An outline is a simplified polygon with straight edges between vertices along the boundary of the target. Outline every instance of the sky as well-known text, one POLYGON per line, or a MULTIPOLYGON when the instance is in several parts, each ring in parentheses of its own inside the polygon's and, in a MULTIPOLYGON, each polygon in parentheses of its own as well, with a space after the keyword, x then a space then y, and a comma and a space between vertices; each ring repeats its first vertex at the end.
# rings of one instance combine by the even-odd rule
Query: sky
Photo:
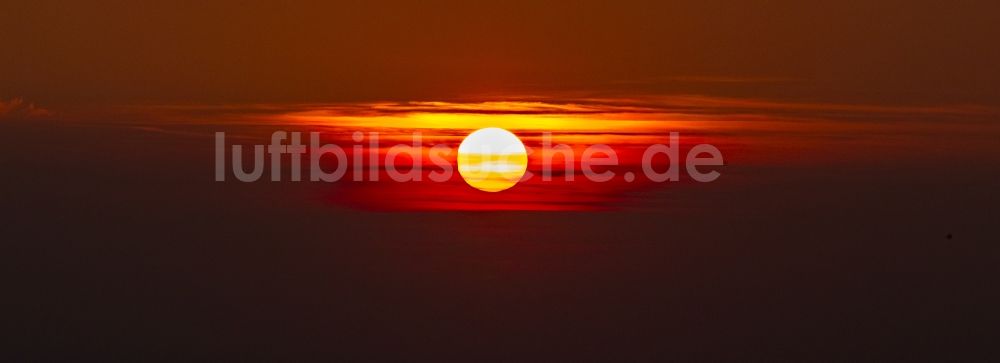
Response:
POLYGON ((592 1, 541 2, 531 1, 341 1, 337 2, 199 1, 141 3, 103 0, 84 2, 40 1, 4 1, 0 6, 0 27, 5 49, 0 56, 0 99, 22 98, 28 102, 54 108, 87 105, 186 104, 478 100, 541 95, 549 98, 649 94, 689 94, 862 104, 1000 104, 1000 48, 994 46, 1000 5, 987 1, 920 2, 904 1, 592 1))
MULTIPOLYGON (((2 361, 232 360, 455 361, 811 361, 994 361, 998 315, 1000 181, 1000 1, 791 1, 785 0, 441 1, 110 1, 0 0, 0 261, 2 361), (526 169, 537 173, 547 136, 577 151, 601 142, 618 151, 617 178, 594 183, 555 165, 555 175, 578 176, 575 181, 527 179, 500 193, 482 193, 457 174, 443 182, 392 182, 380 165, 369 169, 380 181, 294 182, 287 166, 274 178, 274 160, 264 162, 258 181, 217 180, 218 160, 245 173, 254 147, 270 144, 275 131, 322 133, 322 142, 359 146, 377 132, 384 143, 366 150, 377 158, 420 131, 424 145, 460 147, 467 134, 484 127, 506 127, 530 149, 526 169), (722 154, 718 180, 702 183, 685 167, 677 181, 658 183, 637 176, 649 145, 667 143, 670 132, 679 132, 679 153, 710 143, 722 154), (230 147, 228 155, 215 146, 221 131, 230 147)), ((336 158, 316 158, 319 170, 342 165, 336 158)), ((666 157, 649 162, 665 169, 666 157)))

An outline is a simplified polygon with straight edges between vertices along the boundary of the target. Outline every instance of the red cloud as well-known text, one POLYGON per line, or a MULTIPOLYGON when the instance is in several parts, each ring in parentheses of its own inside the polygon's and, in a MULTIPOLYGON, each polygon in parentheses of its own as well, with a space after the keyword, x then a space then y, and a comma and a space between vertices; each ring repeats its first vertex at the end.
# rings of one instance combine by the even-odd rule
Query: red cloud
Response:
POLYGON ((43 118, 53 115, 51 111, 36 106, 32 103, 27 103, 21 98, 15 98, 8 100, 4 100, 0 99, 0 120, 17 120, 43 118))

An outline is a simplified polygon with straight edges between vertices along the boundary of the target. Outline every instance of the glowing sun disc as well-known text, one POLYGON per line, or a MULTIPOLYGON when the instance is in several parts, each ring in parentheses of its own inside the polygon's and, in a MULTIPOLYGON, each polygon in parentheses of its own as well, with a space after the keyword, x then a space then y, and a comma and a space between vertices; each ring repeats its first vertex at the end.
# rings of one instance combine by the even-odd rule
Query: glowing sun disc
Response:
POLYGON ((499 128, 492 127, 477 130, 467 136, 459 146, 457 161, 459 173, 470 186, 488 192, 496 192, 512 188, 523 176, 527 168, 527 152, 522 142, 512 132, 499 128))

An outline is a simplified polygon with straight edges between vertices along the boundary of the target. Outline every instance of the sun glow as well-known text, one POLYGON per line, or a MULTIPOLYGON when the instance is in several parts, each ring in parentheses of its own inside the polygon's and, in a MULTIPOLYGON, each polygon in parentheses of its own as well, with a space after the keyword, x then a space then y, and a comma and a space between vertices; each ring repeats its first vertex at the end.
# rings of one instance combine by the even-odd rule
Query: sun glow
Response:
MULTIPOLYGON (((650 110, 633 107, 587 106, 571 104, 553 104, 538 102, 495 102, 475 103, 411 102, 402 104, 388 103, 365 104, 357 106, 317 105, 306 105, 302 109, 284 113, 280 116, 283 120, 294 123, 326 125, 334 125, 340 127, 377 127, 385 129, 433 129, 475 129, 495 127, 511 130, 542 131, 585 131, 590 132, 617 131, 647 131, 659 127, 660 118, 651 118, 650 110)), ((683 123, 685 120, 671 119, 673 124, 683 123)))
POLYGON ((459 174, 472 187, 489 192, 496 192, 508 189, 516 185, 523 176, 527 168, 527 153, 523 144, 516 135, 504 129, 492 127, 477 130, 466 137, 458 148, 458 156, 457 161, 459 174))

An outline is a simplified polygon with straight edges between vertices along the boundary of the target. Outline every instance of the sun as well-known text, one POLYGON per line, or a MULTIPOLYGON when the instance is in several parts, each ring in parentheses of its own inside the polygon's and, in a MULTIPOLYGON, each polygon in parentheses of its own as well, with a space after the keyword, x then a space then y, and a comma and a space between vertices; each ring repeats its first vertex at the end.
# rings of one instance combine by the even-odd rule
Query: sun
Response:
POLYGON ((525 147, 518 137, 509 131, 501 128, 492 127, 477 130, 468 135, 459 146, 457 161, 459 173, 470 186, 488 192, 497 192, 511 188, 523 177, 527 168, 527 153, 525 147))

